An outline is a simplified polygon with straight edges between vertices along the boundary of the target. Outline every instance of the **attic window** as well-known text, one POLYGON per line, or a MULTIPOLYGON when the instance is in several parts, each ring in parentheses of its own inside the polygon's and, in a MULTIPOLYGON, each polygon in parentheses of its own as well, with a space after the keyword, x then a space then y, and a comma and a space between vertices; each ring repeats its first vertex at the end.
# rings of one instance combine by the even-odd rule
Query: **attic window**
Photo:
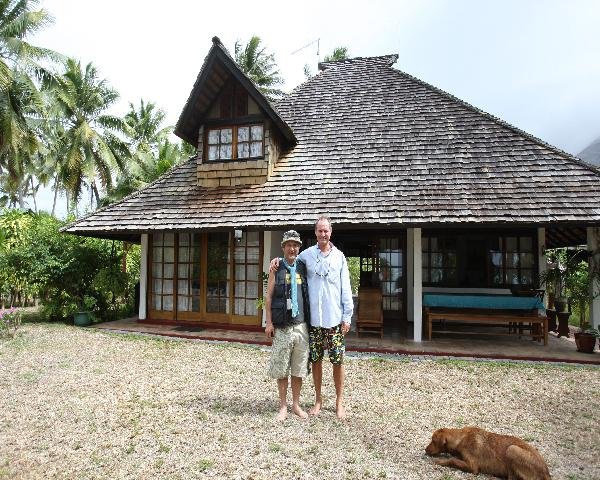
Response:
POLYGON ((209 129, 207 136, 208 149, 207 154, 207 161, 213 161, 244 160, 249 159, 262 158, 264 149, 264 128, 262 124, 254 124, 252 125, 244 125, 232 126, 209 129))

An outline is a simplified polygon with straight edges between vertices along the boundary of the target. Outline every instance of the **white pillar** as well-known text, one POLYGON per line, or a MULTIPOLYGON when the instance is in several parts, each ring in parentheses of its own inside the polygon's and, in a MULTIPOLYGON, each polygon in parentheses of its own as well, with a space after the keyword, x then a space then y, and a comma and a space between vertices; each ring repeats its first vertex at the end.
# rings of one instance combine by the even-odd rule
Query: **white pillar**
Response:
MULTIPOLYGON (((587 245, 588 251, 592 251, 592 255, 589 260, 590 275, 594 269, 600 269, 600 228, 594 227, 587 227, 587 245)), ((597 280, 591 282, 590 289, 590 324, 595 328, 600 328, 600 282, 597 280)))
POLYGON ((142 320, 146 319, 147 313, 147 306, 148 268, 148 252, 149 234, 142 234, 141 237, 140 269, 140 283, 139 308, 138 319, 142 320))
POLYGON ((422 259, 421 236, 421 228, 407 229, 407 243, 412 245, 412 258, 410 264, 412 267, 412 273, 410 276, 410 283, 409 293, 412 289, 412 294, 409 298, 409 303, 412 303, 412 316, 414 323, 413 338, 415 342, 422 342, 422 259))
MULTIPOLYGON (((541 227, 542 228, 537 228, 538 246, 537 250, 538 254, 538 274, 541 276, 547 269, 547 259, 545 253, 546 248, 545 241, 545 228, 541 227)), ((546 299, 546 294, 543 298, 546 299)), ((539 288, 542 288, 540 284, 539 288)))
POLYGON ((406 236, 407 240, 406 243, 407 247, 406 290, 407 288, 406 296, 407 302, 406 309, 407 321, 414 321, 414 303, 413 294, 414 272, 414 268, 413 261, 415 248, 414 247, 414 239, 413 230, 415 230, 411 228, 407 229, 406 236))

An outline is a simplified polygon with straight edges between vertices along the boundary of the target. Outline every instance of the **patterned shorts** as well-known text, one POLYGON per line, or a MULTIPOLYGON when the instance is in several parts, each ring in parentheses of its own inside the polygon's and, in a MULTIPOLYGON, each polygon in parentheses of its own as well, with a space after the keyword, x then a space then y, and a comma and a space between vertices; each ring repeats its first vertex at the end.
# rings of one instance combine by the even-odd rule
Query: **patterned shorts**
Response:
POLYGON ((272 378, 278 379, 285 378, 292 376, 303 378, 307 376, 308 372, 309 346, 308 324, 304 323, 286 327, 276 327, 272 343, 272 352, 268 370, 268 375, 272 378))
POLYGON ((324 349, 328 350, 329 359, 332 364, 339 365, 343 363, 343 357, 345 350, 345 341, 344 336, 341 330, 341 324, 332 328, 310 327, 309 333, 310 343, 310 359, 313 364, 322 360, 324 356, 324 349))

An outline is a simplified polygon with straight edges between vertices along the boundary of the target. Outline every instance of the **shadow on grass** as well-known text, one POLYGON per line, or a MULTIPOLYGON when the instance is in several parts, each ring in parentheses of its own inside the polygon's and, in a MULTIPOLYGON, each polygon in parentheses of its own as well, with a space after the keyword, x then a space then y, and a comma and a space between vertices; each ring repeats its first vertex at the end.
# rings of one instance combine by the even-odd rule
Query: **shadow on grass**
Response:
POLYGON ((222 395, 200 395, 186 401, 181 402, 181 405, 194 411, 201 412, 208 412, 236 416, 244 415, 263 416, 272 416, 277 409, 276 391, 273 398, 260 398, 253 401, 239 396, 229 397, 222 395))

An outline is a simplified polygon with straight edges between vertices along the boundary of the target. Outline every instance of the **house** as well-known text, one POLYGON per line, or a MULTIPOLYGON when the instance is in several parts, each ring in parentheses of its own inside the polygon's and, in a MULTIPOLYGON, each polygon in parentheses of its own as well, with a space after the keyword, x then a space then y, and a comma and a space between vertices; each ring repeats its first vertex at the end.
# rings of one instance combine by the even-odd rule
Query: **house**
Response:
MULTIPOLYGON (((262 318, 257 303, 262 291, 262 274, 271 258, 280 254, 281 233, 290 228, 299 229, 307 243, 314 240, 313 225, 318 214, 329 213, 334 223, 332 241, 360 265, 360 284, 381 287, 387 327, 405 326, 416 342, 422 339, 422 291, 507 292, 512 285, 535 285, 538 273, 545 268, 545 250, 552 247, 587 244, 598 258, 600 230, 600 170, 418 79, 393 68, 398 56, 392 55, 320 63, 320 72, 274 105, 267 101, 253 83, 242 73, 216 36, 176 126, 175 134, 197 147, 197 155, 140 191, 67 226, 65 232, 142 243, 140 321, 210 324, 234 328, 261 328, 262 318)), ((593 300, 593 323, 600 324, 600 299, 593 300)))

